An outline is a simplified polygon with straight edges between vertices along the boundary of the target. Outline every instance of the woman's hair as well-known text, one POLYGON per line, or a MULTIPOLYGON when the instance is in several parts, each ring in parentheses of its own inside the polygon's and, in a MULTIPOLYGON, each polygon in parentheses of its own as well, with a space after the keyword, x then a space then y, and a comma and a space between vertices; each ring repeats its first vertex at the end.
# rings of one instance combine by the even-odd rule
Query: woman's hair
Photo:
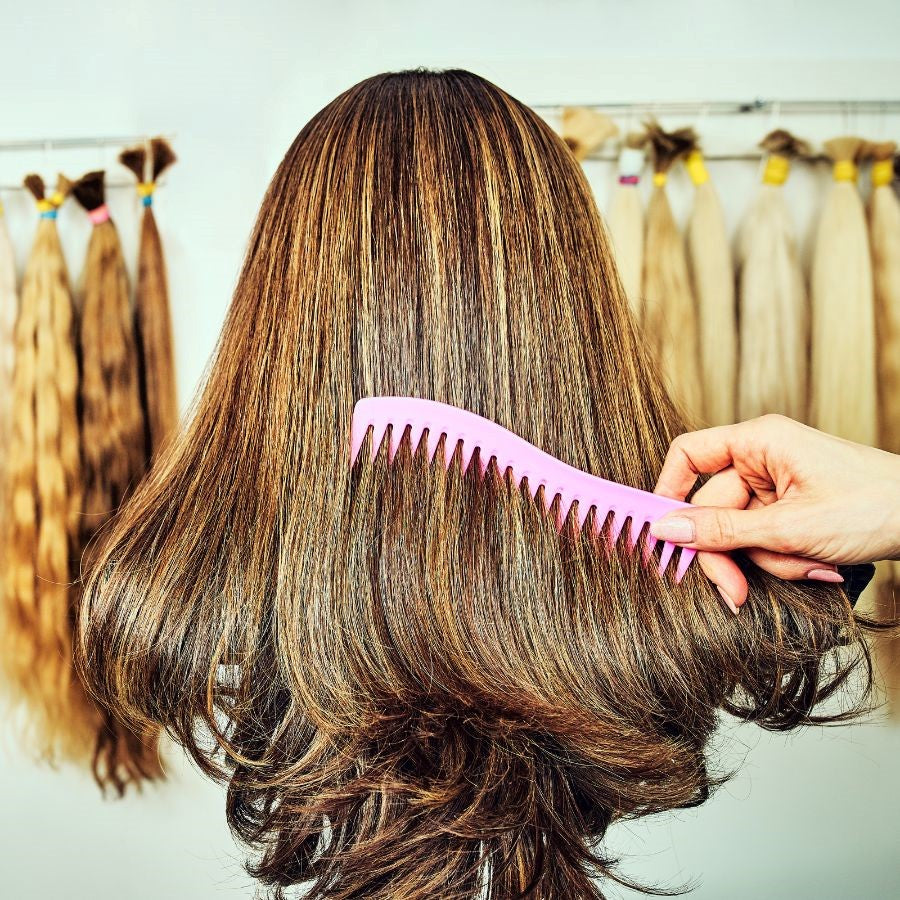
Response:
POLYGON ((740 355, 738 385, 738 415, 742 420, 769 413, 777 413, 805 421, 808 411, 809 328, 809 303, 792 218, 784 197, 783 185, 789 174, 792 158, 810 152, 807 144, 783 130, 774 130, 759 145, 769 153, 758 194, 742 226, 739 243, 739 313, 740 355))
POLYGON ((666 182, 672 166, 685 157, 696 144, 696 137, 690 128, 666 133, 656 122, 650 122, 646 129, 647 140, 651 148, 654 170, 654 186, 646 217, 646 232, 643 259, 643 332, 665 386, 692 421, 701 419, 703 411, 703 388, 700 371, 698 309, 691 282, 684 239, 675 221, 666 190, 666 182))
MULTIPOLYGON (((78 345, 81 362, 80 403, 83 490, 80 520, 80 547, 83 551, 82 564, 87 566, 101 539, 103 529, 147 470, 146 433, 138 380, 138 363, 128 279, 119 234, 105 207, 104 172, 94 170, 72 184, 72 193, 79 204, 93 216, 94 223, 87 249, 78 327, 78 345)), ((110 784, 121 794, 127 784, 159 777, 158 730, 134 735, 104 709, 97 729, 94 771, 100 785, 110 784)))
POLYGON ((863 143, 860 138, 844 137, 825 142, 824 149, 833 163, 833 182, 825 199, 816 235, 811 272, 811 298, 812 316, 811 339, 810 422, 817 428, 850 440, 871 445, 878 443, 878 411, 875 310, 872 263, 864 209, 857 185, 857 160, 863 143))
POLYGON ((54 216, 69 192, 69 182, 60 175, 57 189, 48 199, 41 177, 29 174, 24 183, 35 198, 41 215, 23 279, 15 335, 15 361, 12 397, 13 424, 6 477, 10 516, 0 553, 0 595, 3 619, 0 629, 0 652, 6 683, 14 698, 27 704, 32 733, 28 742, 40 755, 50 759, 89 757, 96 723, 94 711, 74 673, 72 652, 73 590, 77 559, 82 491, 77 403, 78 379, 73 298, 54 216))
POLYGON ((687 255, 698 315, 700 374, 703 390, 703 421, 710 425, 732 424, 735 420, 737 359, 738 355, 735 297, 735 276, 724 213, 717 190, 711 181, 698 142, 685 160, 685 166, 695 187, 693 204, 686 232, 687 255))
POLYGON ((178 424, 178 413, 172 329, 165 261, 161 240, 152 206, 156 182, 160 175, 176 161, 175 153, 162 137, 150 140, 149 160, 146 148, 137 147, 126 150, 120 156, 120 161, 136 175, 143 208, 140 236, 137 281, 134 313, 140 376, 140 391, 146 419, 146 446, 148 458, 152 459, 172 436, 178 424))
MULTIPOLYGON (((585 899, 603 896, 592 876, 618 877, 598 842, 613 821, 702 802, 717 781, 704 757, 719 708, 776 730, 816 721, 816 704, 835 693, 868 655, 847 597, 836 585, 784 583, 748 565, 751 596, 740 618, 729 612, 695 565, 680 584, 659 577, 623 544, 605 550, 606 525, 591 514, 580 533, 571 514, 559 534, 542 489, 534 499, 487 459, 461 471, 458 447, 449 470, 404 439, 391 466, 383 445, 371 461, 371 435, 353 466, 348 458, 353 402, 371 395, 415 395, 461 406, 501 423, 574 467, 650 490, 669 443, 682 426, 637 335, 586 179, 562 141, 532 111, 483 79, 463 71, 417 71, 371 77, 335 99, 300 131, 267 191, 206 387, 192 419, 121 513, 86 587, 80 622, 80 660, 96 693, 130 721, 165 725, 209 774, 228 780, 228 819, 235 832, 257 851, 251 870, 276 890, 303 883, 313 898, 585 899)), ((860 690, 829 718, 856 713, 869 684, 865 664, 860 690)))

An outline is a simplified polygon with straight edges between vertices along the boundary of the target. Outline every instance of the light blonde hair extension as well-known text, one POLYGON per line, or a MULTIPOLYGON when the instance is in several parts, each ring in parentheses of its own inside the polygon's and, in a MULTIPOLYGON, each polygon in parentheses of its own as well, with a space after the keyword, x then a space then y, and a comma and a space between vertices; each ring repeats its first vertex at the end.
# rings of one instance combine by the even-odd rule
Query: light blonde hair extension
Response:
POLYGON ((147 453, 151 460, 174 434, 179 420, 171 315, 165 262, 162 243, 152 206, 157 180, 177 159, 167 140, 155 137, 150 143, 149 155, 144 147, 131 148, 120 155, 120 161, 136 175, 143 208, 140 237, 137 282, 135 294, 135 324, 140 365, 140 383, 147 427, 147 453))
POLYGON ((654 186, 647 212, 643 267, 643 334, 658 364, 662 379, 693 422, 702 418, 703 396, 700 371, 698 309, 691 283, 684 240, 675 221, 666 191, 666 181, 672 166, 687 155, 696 142, 694 132, 688 128, 665 132, 658 123, 649 122, 646 129, 646 137, 652 152, 654 172, 654 186))
POLYGON ((788 177, 792 159, 809 154, 809 146, 786 131, 774 130, 759 143, 768 154, 758 194, 741 226, 738 244, 739 347, 738 414, 740 419, 748 419, 768 413, 778 413, 802 421, 808 419, 809 347, 809 302, 792 220, 784 196, 783 186, 788 177))
POLYGON ((640 190, 640 176, 645 164, 645 139, 643 135, 633 133, 626 136, 619 156, 617 184, 614 188, 607 220, 614 251, 617 269, 627 298, 637 321, 641 320, 643 313, 642 290, 644 238, 644 213, 640 190))
POLYGON ((698 306, 700 364, 703 398, 703 420, 709 426, 734 423, 736 412, 737 330, 735 299, 735 276, 726 224, 719 196, 710 178, 700 148, 697 144, 685 158, 685 167, 695 187, 694 200, 686 232, 688 259, 694 294, 698 306))
POLYGON ((561 136, 578 161, 583 161, 593 152, 618 133, 618 127, 611 118, 589 107, 564 107, 561 114, 561 136))
POLYGON ((816 236, 812 266, 811 289, 812 321, 811 424, 822 430, 853 441, 873 445, 878 441, 878 403, 876 367, 875 312, 872 261, 864 209, 857 186, 857 164, 863 141, 855 137, 842 137, 825 142, 825 151, 833 163, 833 182, 825 199, 816 236))

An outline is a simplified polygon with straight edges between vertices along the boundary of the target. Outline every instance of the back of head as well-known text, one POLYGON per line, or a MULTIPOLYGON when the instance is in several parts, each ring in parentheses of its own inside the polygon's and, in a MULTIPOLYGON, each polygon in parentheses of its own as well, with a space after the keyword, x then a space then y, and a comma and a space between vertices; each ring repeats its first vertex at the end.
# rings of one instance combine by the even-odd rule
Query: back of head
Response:
POLYGON ((570 517, 559 534, 542 492, 534 500, 493 463, 461 470, 459 450, 448 470, 405 439, 391 465, 383 448, 349 463, 351 413, 356 399, 376 395, 419 395, 487 416, 576 467, 649 490, 679 422, 638 341, 587 183, 568 149, 536 115, 496 87, 468 72, 416 72, 369 78, 330 103, 297 135, 266 194, 211 373, 191 423, 122 513, 86 588, 81 618, 82 662, 95 691, 122 716, 166 724, 209 773, 229 778, 229 821, 261 853, 253 870, 277 888, 306 882, 315 898, 551 898, 599 898, 592 875, 611 871, 592 845, 617 818, 699 803, 711 788, 703 753, 720 707, 779 729, 808 721, 816 702, 843 683, 855 660, 828 654, 839 643, 864 651, 845 595, 834 586, 787 586, 753 570, 747 611, 737 620, 695 570, 678 585, 657 576, 623 545, 608 551, 591 514, 582 533, 570 517))

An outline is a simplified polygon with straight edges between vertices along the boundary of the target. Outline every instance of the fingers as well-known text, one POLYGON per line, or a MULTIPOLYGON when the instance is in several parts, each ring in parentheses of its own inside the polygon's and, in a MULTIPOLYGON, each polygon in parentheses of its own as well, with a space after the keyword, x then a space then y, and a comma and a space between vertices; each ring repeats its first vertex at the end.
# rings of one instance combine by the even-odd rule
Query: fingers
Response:
POLYGON ((748 593, 748 585, 745 577, 734 560, 726 554, 701 552, 697 554, 697 561, 705 575, 715 584, 723 600, 733 613, 737 615, 741 607, 746 601, 748 593))
POLYGON ((690 433, 683 434, 673 440, 669 448, 655 488, 655 493, 675 499, 683 500, 693 487, 700 473, 711 473, 718 472, 730 465, 732 461, 729 439, 735 426, 721 426, 690 433))
POLYGON ((787 513, 784 502, 751 509, 735 509, 712 507, 685 508, 672 512, 651 524, 650 532, 654 537, 694 549, 719 552, 751 547, 786 553, 793 549, 785 538, 787 513))
POLYGON ((761 549, 747 549, 746 556, 758 567, 783 580, 793 581, 804 580, 815 580, 835 583, 839 583, 844 580, 839 573, 835 565, 806 557, 788 554, 783 554, 761 549))

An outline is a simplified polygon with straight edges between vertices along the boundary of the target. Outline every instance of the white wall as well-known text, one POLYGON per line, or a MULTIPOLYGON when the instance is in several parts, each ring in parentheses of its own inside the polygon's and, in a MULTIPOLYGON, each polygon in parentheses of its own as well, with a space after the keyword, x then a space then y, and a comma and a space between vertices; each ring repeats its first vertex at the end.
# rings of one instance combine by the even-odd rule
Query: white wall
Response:
MULTIPOLYGON (((900 95, 900 5, 887 0, 730 3, 583 2, 457 0, 452 3, 335 0, 331 3, 135 0, 111 10, 107 3, 51 4, 34 1, 0 10, 0 139, 139 133, 172 133, 179 159, 155 203, 169 256, 181 394, 187 404, 216 340, 252 222, 268 179, 298 129, 324 103, 360 78, 388 69, 421 65, 470 67, 530 103, 684 99, 887 97, 900 95)), ((699 880, 696 898, 883 898, 900 894, 900 730, 878 723, 774 738, 754 728, 729 726, 721 738, 724 769, 743 763, 740 774, 702 809, 615 828, 610 844, 624 853, 627 874, 666 886, 699 880)), ((86 773, 35 767, 18 753, 8 726, 0 741, 0 896, 14 898, 221 900, 253 896, 253 886, 241 870, 242 855, 225 829, 222 794, 173 753, 171 783, 119 802, 101 800, 86 773)), ((0 188, 20 255, 24 257, 35 216, 22 193, 5 190, 33 166, 48 176, 59 168, 73 175, 101 164, 115 170, 113 152, 0 153, 0 188)), ((733 225, 745 207, 757 175, 753 163, 720 163, 711 167, 733 225)), ((874 120, 800 121, 782 116, 782 123, 817 138, 856 129, 874 137, 900 137, 900 122, 874 120)), ((59 218, 74 278, 78 275, 88 231, 79 209, 65 208, 59 218)), ((810 174, 788 185, 800 227, 807 233, 821 194, 810 174)), ((138 209, 132 190, 117 190, 110 201, 132 257, 138 209)), ((602 206, 612 175, 604 163, 587 163, 602 206)), ((683 214, 688 191, 674 178, 675 207, 683 214)), ((761 117, 748 127, 748 141, 762 135, 770 123, 761 117)), ((723 126, 706 120, 704 134, 723 126)))

